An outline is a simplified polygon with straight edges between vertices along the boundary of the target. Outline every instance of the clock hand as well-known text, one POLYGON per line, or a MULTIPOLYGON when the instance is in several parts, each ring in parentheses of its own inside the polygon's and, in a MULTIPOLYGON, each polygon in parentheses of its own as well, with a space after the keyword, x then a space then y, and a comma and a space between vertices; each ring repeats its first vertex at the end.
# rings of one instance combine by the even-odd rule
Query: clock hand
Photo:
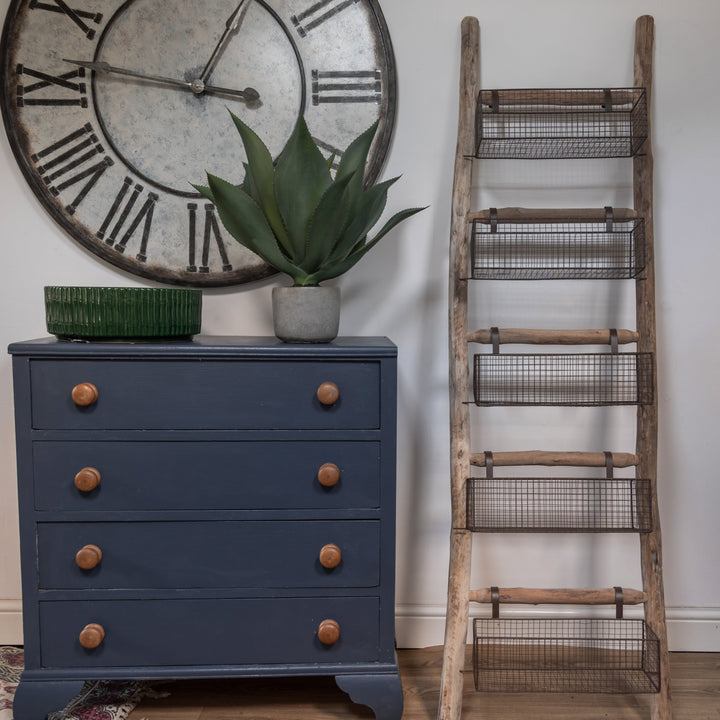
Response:
POLYGON ((134 77, 187 88, 192 90, 192 82, 144 73, 112 66, 103 61, 97 62, 73 60, 63 58, 64 62, 66 62, 90 69, 103 74, 110 73, 134 77))
POLYGON ((248 0, 241 0, 235 10, 226 22, 226 26, 212 54, 200 76, 200 81, 204 83, 208 80, 231 33, 235 31, 239 26, 241 19, 241 11, 246 4, 248 0))
POLYGON ((66 62, 90 69, 100 73, 115 74, 123 75, 189 89, 196 94, 206 92, 223 94, 242 98, 252 103, 259 99, 259 94, 255 89, 250 87, 240 90, 205 85, 201 80, 187 81, 130 70, 109 65, 107 62, 101 61, 97 62, 63 59, 66 62))
MULTIPOLYGON (((243 90, 239 90, 217 86, 209 85, 204 86, 204 91, 216 94, 221 94, 241 97, 249 103, 256 104, 260 98, 259 94, 253 87, 247 87, 243 90)), ((200 82, 201 81, 194 81, 193 85, 200 82)))

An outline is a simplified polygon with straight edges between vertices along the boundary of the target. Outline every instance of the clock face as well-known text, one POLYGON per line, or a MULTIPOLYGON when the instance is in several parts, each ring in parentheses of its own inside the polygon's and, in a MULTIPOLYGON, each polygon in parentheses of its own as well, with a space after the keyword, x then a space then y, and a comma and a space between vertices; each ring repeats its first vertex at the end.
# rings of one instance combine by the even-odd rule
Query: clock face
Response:
POLYGON ((195 192, 190 183, 205 184, 205 170, 239 184, 243 178, 244 152, 228 108, 256 131, 277 157, 301 112, 321 150, 337 159, 350 142, 379 118, 380 124, 368 161, 366 183, 377 178, 390 140, 395 114, 395 72, 391 46, 382 13, 374 0, 26 0, 12 0, 2 38, 3 86, 2 111, 11 147, 27 181, 53 218, 76 240, 102 258, 127 271, 164 282, 200 286, 229 285, 257 279, 273 273, 265 263, 230 237, 218 220, 214 207, 195 192))

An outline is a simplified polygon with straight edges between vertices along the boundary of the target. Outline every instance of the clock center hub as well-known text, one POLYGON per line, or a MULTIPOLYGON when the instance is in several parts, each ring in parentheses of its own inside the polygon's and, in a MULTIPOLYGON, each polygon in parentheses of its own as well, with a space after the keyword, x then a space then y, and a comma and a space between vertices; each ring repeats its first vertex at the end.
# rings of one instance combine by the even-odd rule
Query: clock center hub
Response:
POLYGON ((202 94, 205 90, 205 84, 202 80, 198 78, 191 81, 191 88, 192 92, 198 95, 202 94))

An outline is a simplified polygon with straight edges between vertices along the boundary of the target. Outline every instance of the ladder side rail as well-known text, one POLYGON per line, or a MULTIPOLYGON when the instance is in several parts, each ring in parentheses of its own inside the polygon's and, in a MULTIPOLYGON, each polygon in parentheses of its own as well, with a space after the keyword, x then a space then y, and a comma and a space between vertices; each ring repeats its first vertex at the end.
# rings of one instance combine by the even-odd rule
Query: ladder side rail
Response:
MULTIPOLYGON (((641 536, 641 566, 643 586, 649 598, 645 606, 645 618, 660 640, 661 691, 652 697, 651 720, 672 720, 669 662, 662 569, 662 549, 657 484, 658 406, 657 393, 657 367, 653 371, 653 404, 638 406, 637 419, 636 452, 639 458, 637 476, 651 479, 651 499, 654 522, 652 531, 641 536)), ((653 203, 653 156, 652 152, 651 111, 653 68, 654 22, 652 16, 644 15, 636 20, 634 64, 634 86, 646 88, 648 128, 647 137, 639 155, 633 158, 633 189, 635 210, 645 221, 646 260, 644 273, 636 279, 636 322, 639 335, 638 352, 652 352, 656 358, 656 332, 653 203)))
POLYGON ((452 200, 449 283, 450 443, 452 519, 445 638, 438 716, 439 720, 459 720, 462 708, 463 676, 468 622, 472 535, 466 528, 464 485, 470 473, 470 424, 468 400, 470 386, 467 341, 467 320, 468 217, 472 184, 475 131, 475 111, 479 88, 479 22, 475 17, 465 17, 461 27, 461 61, 458 127, 452 200))

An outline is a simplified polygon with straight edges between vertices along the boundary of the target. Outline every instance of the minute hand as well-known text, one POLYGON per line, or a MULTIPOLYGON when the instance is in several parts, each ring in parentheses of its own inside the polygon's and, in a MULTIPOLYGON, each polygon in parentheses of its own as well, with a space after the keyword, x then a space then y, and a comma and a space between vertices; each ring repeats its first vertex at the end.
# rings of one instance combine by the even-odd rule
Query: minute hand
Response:
POLYGON ((240 90, 205 85, 201 80, 187 81, 130 70, 113 66, 103 61, 96 62, 65 59, 63 61, 106 74, 117 74, 179 87, 186 88, 197 94, 205 92, 214 92, 239 97, 249 101, 255 101, 259 99, 259 94, 252 88, 247 88, 240 90))
POLYGON ((241 18, 241 11, 248 0, 241 0, 235 10, 226 22, 226 26, 211 56, 202 72, 200 77, 201 81, 206 82, 213 70, 221 52, 225 45, 231 33, 235 31, 239 26, 241 18))

